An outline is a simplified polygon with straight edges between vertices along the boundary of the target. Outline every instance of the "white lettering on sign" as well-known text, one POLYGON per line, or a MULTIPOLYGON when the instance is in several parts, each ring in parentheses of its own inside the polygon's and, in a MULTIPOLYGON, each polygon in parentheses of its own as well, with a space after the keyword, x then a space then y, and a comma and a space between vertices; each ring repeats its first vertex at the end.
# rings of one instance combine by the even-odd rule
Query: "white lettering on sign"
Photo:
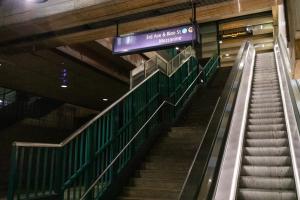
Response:
POLYGON ((179 42, 183 39, 182 38, 181 36, 177 37, 167 38, 159 39, 159 43, 161 44, 173 42, 179 42))

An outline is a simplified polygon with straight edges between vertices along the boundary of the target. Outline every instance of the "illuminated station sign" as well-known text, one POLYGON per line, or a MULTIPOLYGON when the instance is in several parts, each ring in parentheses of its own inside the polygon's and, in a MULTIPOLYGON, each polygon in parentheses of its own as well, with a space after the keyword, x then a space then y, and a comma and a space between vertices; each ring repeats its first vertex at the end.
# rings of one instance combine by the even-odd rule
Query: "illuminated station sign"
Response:
POLYGON ((117 37, 114 39, 113 50, 113 54, 129 54, 131 53, 147 51, 161 49, 177 45, 189 44, 196 40, 196 34, 193 25, 183 25, 185 26, 176 27, 155 31, 149 32, 139 33, 117 37))

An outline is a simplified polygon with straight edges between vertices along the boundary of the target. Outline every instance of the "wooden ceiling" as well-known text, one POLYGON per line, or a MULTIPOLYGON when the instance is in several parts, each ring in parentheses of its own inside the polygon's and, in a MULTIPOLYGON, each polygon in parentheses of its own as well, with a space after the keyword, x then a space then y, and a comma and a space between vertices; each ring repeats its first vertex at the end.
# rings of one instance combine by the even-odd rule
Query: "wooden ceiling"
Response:
POLYGON ((273 19, 272 12, 263 13, 246 17, 229 20, 225 20, 224 22, 220 23, 219 28, 220 33, 227 33, 227 34, 245 31, 247 27, 252 29, 252 34, 247 35, 243 36, 239 36, 235 37, 235 36, 224 39, 222 39, 222 44, 220 44, 221 64, 222 67, 229 67, 233 66, 237 54, 243 41, 248 40, 252 40, 253 44, 255 45, 258 52, 265 51, 269 51, 273 49, 273 45, 274 41, 273 33, 274 29, 273 24, 273 19))
MULTIPOLYGON (((30 20, 17 23, 8 23, 4 26, 0 27, 0 50, 13 52, 18 50, 25 51, 35 48, 36 49, 54 47, 79 43, 115 36, 116 34, 116 25, 119 21, 119 34, 155 29, 189 23, 192 15, 191 9, 185 10, 180 10, 176 12, 164 11, 168 14, 164 14, 163 10, 174 6, 183 4, 187 5, 188 0, 174 0, 170 1, 160 0, 145 1, 135 0, 128 1, 122 0, 116 0, 114 1, 107 1, 93 6, 89 6, 62 13, 30 20), (148 17, 143 17, 143 12, 156 12, 156 15, 148 17)), ((197 7, 197 19, 200 23, 217 20, 270 10, 277 0, 229 0, 221 3, 197 7)), ((15 19, 23 18, 22 13, 18 13, 21 15, 15 14, 15 19)), ((15 21, 4 18, 4 21, 15 21)))
MULTIPOLYGON (((111 103, 127 90, 126 75, 132 67, 125 65, 121 60, 117 62, 107 62, 106 59, 119 59, 108 55, 107 49, 103 49, 96 40, 115 36, 117 32, 116 24, 119 24, 119 34, 156 29, 189 23, 192 15, 190 1, 186 0, 105 0, 49 0, 46 4, 24 5, 19 5, 20 0, 6 0, 0 8, 0 63, 4 63, 4 67, 0 67, 0 86, 26 91, 43 96, 47 96, 69 102, 73 104, 86 106, 92 108, 101 108, 106 105, 102 105, 98 100, 102 98, 109 98, 111 103), (59 87, 59 72, 66 67, 60 63, 69 63, 67 67, 70 72, 70 87, 63 89, 59 87), (58 53, 54 48, 63 52, 58 53), (7 7, 7 3, 14 6, 7 7)), ((225 19, 233 17, 266 11, 270 11, 272 6, 279 1, 273 0, 197 0, 196 16, 199 23, 225 19)))

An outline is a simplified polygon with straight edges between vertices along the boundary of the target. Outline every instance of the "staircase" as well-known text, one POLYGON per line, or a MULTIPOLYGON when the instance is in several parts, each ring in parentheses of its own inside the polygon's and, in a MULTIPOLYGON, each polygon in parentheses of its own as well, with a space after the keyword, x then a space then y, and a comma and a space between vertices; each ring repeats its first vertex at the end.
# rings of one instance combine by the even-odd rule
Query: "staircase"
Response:
MULTIPOLYGON (((46 115, 39 118, 26 118, 17 122, 10 126, 4 129, 0 130, 1 139, 0 142, 0 199, 1 200, 7 195, 8 187, 8 176, 10 172, 10 163, 12 143, 16 141, 36 142, 53 143, 58 143, 69 136, 78 126, 90 120, 91 116, 94 116, 97 112, 95 111, 68 104, 63 105, 50 112, 46 115)), ((49 106, 45 109, 42 104, 41 110, 46 110, 49 106)))
POLYGON ((173 200, 178 198, 185 179, 199 144, 203 137, 208 121, 229 74, 230 69, 224 69, 220 68, 212 81, 207 88, 199 89, 194 95, 187 109, 173 128, 165 135, 158 139, 158 141, 149 152, 144 161, 136 171, 134 175, 131 179, 128 184, 123 190, 117 200, 152 200, 156 199, 163 200, 173 200))
POLYGON ((244 144, 243 160, 242 162, 237 199, 246 200, 296 200, 297 198, 294 181, 288 140, 279 85, 277 72, 273 53, 265 53, 257 55, 252 86, 251 99, 248 115, 248 122, 244 144))

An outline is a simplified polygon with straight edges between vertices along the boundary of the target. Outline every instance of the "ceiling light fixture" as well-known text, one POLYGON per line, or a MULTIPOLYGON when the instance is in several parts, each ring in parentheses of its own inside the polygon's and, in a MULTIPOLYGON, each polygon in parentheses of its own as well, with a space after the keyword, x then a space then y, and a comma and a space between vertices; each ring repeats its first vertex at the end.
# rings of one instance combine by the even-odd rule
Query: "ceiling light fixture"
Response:
POLYGON ((49 0, 27 0, 28 2, 37 3, 44 3, 48 1, 49 0))
POLYGON ((107 98, 103 98, 102 101, 107 102, 109 100, 107 98))
POLYGON ((61 88, 67 88, 68 86, 63 84, 62 83, 61 88))
POLYGON ((177 50, 179 50, 179 47, 174 48, 177 50))
POLYGON ((224 42, 221 40, 220 39, 219 44, 222 44, 224 42))
POLYGON ((224 55, 227 57, 229 57, 231 55, 227 53, 227 54, 224 55))

